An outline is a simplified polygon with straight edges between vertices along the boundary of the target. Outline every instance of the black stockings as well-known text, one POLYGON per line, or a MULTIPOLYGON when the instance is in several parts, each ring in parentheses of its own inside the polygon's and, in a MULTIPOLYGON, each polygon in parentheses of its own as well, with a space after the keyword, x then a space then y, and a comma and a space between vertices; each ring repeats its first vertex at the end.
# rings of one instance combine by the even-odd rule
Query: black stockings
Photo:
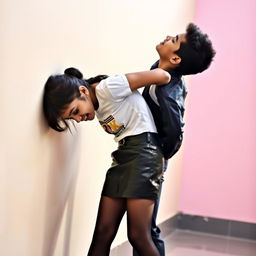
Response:
POLYGON ((159 256, 159 253, 154 244, 151 237, 151 228, 152 216, 154 204, 154 200, 138 199, 127 199, 127 220, 128 238, 131 244, 137 252, 138 252, 140 256, 159 256))
POLYGON ((152 241, 150 232, 154 202, 153 200, 141 199, 110 198, 103 196, 100 202, 97 219, 92 242, 87 256, 109 256, 111 244, 117 232, 120 222, 126 210, 127 212, 128 238, 130 242, 139 254, 141 256, 160 256, 152 241))
POLYGON ((110 249, 111 244, 117 232, 119 225, 124 214, 126 210, 126 201, 123 199, 106 197, 102 196, 100 202, 98 212, 95 229, 94 231, 93 238, 88 254, 88 256, 102 256, 109 255, 110 249))

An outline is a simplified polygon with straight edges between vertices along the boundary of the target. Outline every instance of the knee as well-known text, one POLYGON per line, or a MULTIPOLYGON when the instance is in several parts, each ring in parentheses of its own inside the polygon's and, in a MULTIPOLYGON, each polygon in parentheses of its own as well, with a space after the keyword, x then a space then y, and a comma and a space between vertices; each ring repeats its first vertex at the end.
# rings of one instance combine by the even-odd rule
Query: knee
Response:
POLYGON ((115 229, 112 227, 108 225, 103 225, 99 227, 96 227, 94 236, 98 241, 102 241, 102 242, 107 240, 111 240, 115 235, 115 229))
POLYGON ((139 245, 137 244, 143 243, 150 238, 149 234, 143 233, 145 232, 140 232, 136 230, 131 230, 133 231, 128 231, 128 239, 130 243, 134 246, 135 245, 139 245))
POLYGON ((134 245, 134 244, 138 238, 138 236, 137 232, 128 231, 128 239, 131 244, 134 245))

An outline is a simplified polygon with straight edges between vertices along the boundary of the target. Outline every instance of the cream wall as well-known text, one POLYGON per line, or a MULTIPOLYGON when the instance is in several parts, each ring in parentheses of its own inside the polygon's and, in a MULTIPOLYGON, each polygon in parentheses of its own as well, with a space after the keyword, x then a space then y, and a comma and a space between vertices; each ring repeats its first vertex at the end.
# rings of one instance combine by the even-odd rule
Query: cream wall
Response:
MULTIPOLYGON (((173 34, 183 31, 187 23, 193 20, 194 1, 182 0, 134 1, 107 0, 89 1, 85 0, 31 1, 23 1, 1 0, 1 13, 0 84, 1 138, 0 157, 1 162, 0 183, 0 255, 17 256, 70 256, 85 255, 90 243, 95 221, 99 197, 106 170, 110 163, 110 153, 116 146, 111 136, 106 135, 96 121, 77 126, 72 135, 68 133, 60 134, 47 128, 42 117, 41 106, 42 91, 44 82, 51 73, 62 72, 64 68, 71 66, 78 67, 87 77, 101 73, 111 74, 136 71, 147 69, 158 58, 154 48, 168 33, 173 34)), ((171 162, 164 187, 159 218, 160 223, 177 213, 177 204, 181 151, 171 162)), ((126 240, 125 220, 113 245, 114 246, 126 240)))

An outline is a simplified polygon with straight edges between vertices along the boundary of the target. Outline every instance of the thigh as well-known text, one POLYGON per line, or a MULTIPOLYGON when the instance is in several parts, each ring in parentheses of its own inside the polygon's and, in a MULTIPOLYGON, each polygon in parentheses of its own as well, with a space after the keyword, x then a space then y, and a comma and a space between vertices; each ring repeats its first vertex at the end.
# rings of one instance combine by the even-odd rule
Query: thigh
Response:
POLYGON ((126 210, 126 199, 124 198, 112 198, 110 197, 102 196, 100 200, 99 208, 98 213, 96 224, 96 227, 103 229, 111 229, 115 227, 115 229, 117 229, 126 210))
POLYGON ((128 228, 134 228, 139 231, 137 232, 146 232, 150 231, 151 225, 152 217, 154 206, 154 200, 146 199, 127 199, 127 220, 128 228))

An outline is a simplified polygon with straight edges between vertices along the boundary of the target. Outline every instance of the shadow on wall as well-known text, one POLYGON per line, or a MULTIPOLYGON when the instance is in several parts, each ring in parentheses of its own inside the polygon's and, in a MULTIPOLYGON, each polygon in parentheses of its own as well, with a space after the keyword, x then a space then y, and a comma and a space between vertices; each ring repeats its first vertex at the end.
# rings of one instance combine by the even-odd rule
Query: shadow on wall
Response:
POLYGON ((72 131, 72 135, 69 131, 60 133, 56 132, 52 130, 48 132, 49 138, 50 157, 49 168, 49 175, 47 184, 47 188, 45 216, 42 255, 47 256, 53 256, 59 235, 60 227, 64 225, 64 241, 63 256, 69 256, 70 237, 72 224, 72 220, 74 196, 78 171, 78 167, 80 155, 80 133, 78 127, 77 130, 72 131), (63 215, 66 210, 65 224, 63 220, 63 215))

